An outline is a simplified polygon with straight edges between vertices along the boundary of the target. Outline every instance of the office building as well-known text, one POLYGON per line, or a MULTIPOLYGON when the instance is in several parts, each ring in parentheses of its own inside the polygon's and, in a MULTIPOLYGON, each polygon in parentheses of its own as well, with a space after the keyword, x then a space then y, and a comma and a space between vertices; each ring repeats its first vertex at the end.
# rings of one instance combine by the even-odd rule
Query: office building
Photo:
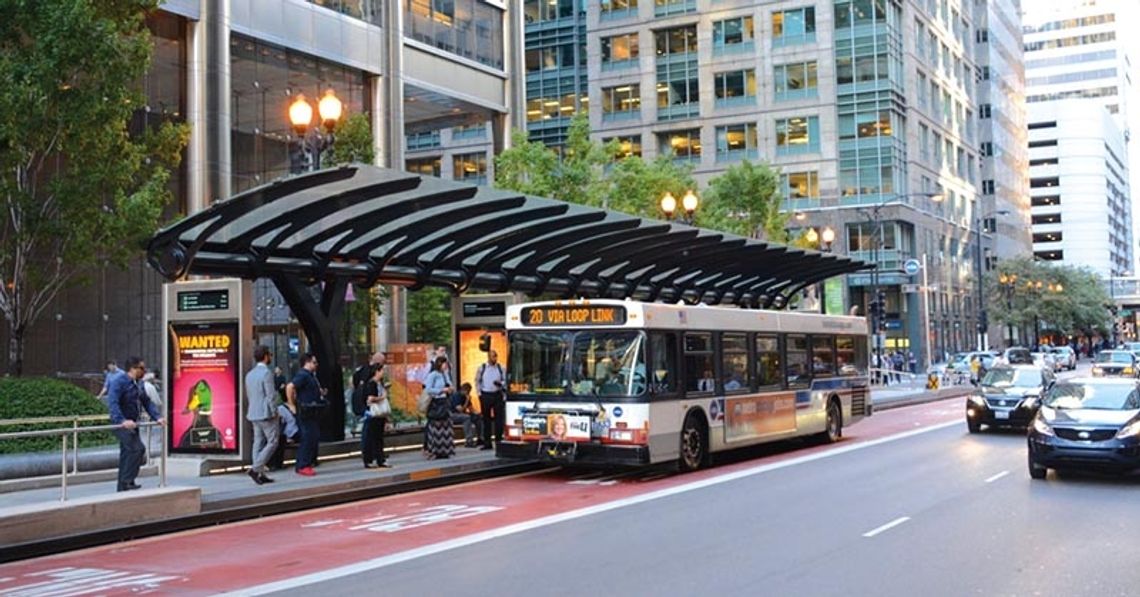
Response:
MULTIPOLYGON (((197 212, 215 202, 306 167, 286 112, 298 93, 315 100, 331 88, 343 102, 347 113, 369 113, 379 166, 405 167, 406 143, 414 149, 433 133, 449 145, 448 161, 436 170, 477 182, 487 176, 492 154, 508 144, 510 128, 522 127, 522 18, 503 0, 401 0, 260 0, 256 1, 169 0, 149 18, 155 51, 152 65, 142 84, 148 104, 139 114, 139 122, 169 119, 190 123, 191 138, 173 184, 177 201, 170 214, 197 212)), ((135 354, 160 363, 166 334, 161 328, 161 279, 148 267, 138 262, 125 273, 109 266, 91 274, 92 284, 64 291, 30 332, 25 361, 28 374, 97 371, 105 360, 135 354)), ((254 317, 261 341, 273 344, 282 363, 296 330, 283 303, 266 281, 256 283, 254 317)), ((415 169, 433 168, 420 162, 415 169)))
MULTIPOLYGON (((587 55, 591 126, 601 140, 619 139, 630 153, 651 159, 664 154, 689 165, 702 184, 742 159, 766 161, 779 168, 787 208, 803 214, 792 225, 837 231, 833 250, 870 261, 876 257, 875 240, 881 237, 879 288, 886 294, 885 349, 913 350, 920 358, 926 347, 919 277, 901 273, 904 261, 926 255, 930 270, 930 340, 934 357, 974 346, 977 314, 972 253, 980 169, 975 48, 978 18, 974 2, 958 0, 760 1, 752 0, 606 0, 587 4, 587 55)), ((869 274, 847 277, 843 307, 867 314, 876 280, 869 274)))

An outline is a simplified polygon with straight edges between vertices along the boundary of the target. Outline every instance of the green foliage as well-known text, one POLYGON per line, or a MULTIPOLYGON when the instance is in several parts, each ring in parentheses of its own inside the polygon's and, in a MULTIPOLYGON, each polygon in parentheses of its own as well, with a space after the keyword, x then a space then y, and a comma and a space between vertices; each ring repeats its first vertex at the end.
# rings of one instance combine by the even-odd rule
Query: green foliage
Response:
MULTIPOLYGON (((639 216, 654 218, 662 218, 659 206, 660 198, 667 192, 672 193, 679 203, 686 191, 695 189, 696 184, 691 175, 691 168, 687 165, 680 165, 668 156, 659 156, 650 163, 637 156, 629 156, 618 161, 612 168, 610 172, 607 204, 608 208, 639 216)), ((701 209, 696 212, 697 224, 701 225, 701 209)))
POLYGON ((158 226, 164 209, 172 197, 168 184, 170 169, 177 166, 189 134, 187 126, 167 122, 133 136, 128 129, 133 115, 145 105, 138 83, 149 66, 151 46, 144 15, 156 9, 158 0, 5 0, 0 11, 0 181, 0 293, 0 307, 10 331, 9 372, 21 373, 24 335, 61 289, 79 280, 79 273, 92 265, 110 263, 122 266, 138 254, 141 244, 158 226))
POLYGON ((1111 316, 1108 307, 1111 301, 1098 276, 1088 269, 1055 265, 1025 257, 1000 261, 995 269, 987 273, 984 283, 988 316, 993 323, 1020 328, 1030 328, 1036 319, 1044 333, 1053 332, 1064 335, 1081 335, 1106 334, 1111 316))
POLYGON ((375 151, 369 113, 355 113, 342 120, 335 129, 335 140, 328 152, 329 167, 353 163, 372 164, 375 160, 375 151))
POLYGON ((512 135, 512 146, 495 157, 495 186, 502 189, 511 190, 526 194, 545 197, 552 197, 556 187, 555 172, 558 166, 558 156, 542 143, 529 140, 527 130, 513 130, 512 135))
MULTIPOLYGON (((92 395, 72 384, 58 380, 42 378, 0 378, 0 420, 91 415, 107 415, 107 408, 92 395)), ((58 436, 50 437, 24 438, 0 441, 0 454, 5 454, 60 450, 61 441, 58 436)), ((113 444, 116 440, 110 432, 80 433, 80 447, 86 447, 113 444)), ((66 423, 50 423, 46 424, 0 426, 0 432, 11 432, 68 427, 66 423)), ((82 426, 108 425, 109 419, 80 424, 82 426)))
POLYGON ((727 169, 723 174, 710 181, 697 220, 700 225, 737 234, 743 236, 779 242, 787 242, 786 226, 789 214, 781 211, 781 197, 779 191, 779 173, 766 164, 755 164, 745 161, 727 169))
POLYGON ((419 290, 407 292, 407 300, 408 338, 410 342, 429 342, 435 344, 450 345, 452 339, 450 293, 446 288, 426 287, 419 290))

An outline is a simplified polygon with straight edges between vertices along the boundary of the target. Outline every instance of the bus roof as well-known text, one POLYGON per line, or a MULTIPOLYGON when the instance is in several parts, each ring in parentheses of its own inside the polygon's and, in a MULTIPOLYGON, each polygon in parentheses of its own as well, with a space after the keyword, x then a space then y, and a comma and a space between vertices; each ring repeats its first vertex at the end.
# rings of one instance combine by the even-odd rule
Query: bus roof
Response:
POLYGON ((516 304, 508 306, 506 324, 507 330, 536 329, 576 329, 593 328, 709 330, 738 331, 770 331, 864 335, 869 333, 866 319, 862 317, 827 315, 813 313, 748 309, 704 305, 670 304, 608 299, 583 299, 516 304))

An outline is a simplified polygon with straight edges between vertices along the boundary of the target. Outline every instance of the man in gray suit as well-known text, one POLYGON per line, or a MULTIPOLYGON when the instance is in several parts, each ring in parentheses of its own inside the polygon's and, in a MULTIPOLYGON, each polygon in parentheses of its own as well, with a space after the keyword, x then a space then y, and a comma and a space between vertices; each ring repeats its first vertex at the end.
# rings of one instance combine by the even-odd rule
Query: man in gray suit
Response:
POLYGON ((274 481, 266 475, 267 465, 275 451, 279 440, 280 429, 276 407, 277 395, 274 375, 268 366, 272 359, 272 355, 268 347, 259 344, 254 351, 254 357, 257 364, 245 376, 245 385, 248 401, 247 419, 251 422, 254 435, 252 450, 253 461, 248 474, 259 485, 274 481))

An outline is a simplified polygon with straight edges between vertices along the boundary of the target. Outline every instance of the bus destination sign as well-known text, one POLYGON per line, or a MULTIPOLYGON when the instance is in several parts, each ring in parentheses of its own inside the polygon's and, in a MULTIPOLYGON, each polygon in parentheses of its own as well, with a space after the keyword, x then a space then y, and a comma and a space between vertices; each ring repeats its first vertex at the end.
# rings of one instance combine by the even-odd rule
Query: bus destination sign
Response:
POLYGON ((521 314, 522 324, 529 326, 588 326, 623 325, 627 318, 626 308, 618 306, 541 306, 523 308, 521 314))
POLYGON ((229 290, 222 289, 218 290, 206 290, 177 292, 177 311, 182 312, 228 310, 229 306, 229 290))

